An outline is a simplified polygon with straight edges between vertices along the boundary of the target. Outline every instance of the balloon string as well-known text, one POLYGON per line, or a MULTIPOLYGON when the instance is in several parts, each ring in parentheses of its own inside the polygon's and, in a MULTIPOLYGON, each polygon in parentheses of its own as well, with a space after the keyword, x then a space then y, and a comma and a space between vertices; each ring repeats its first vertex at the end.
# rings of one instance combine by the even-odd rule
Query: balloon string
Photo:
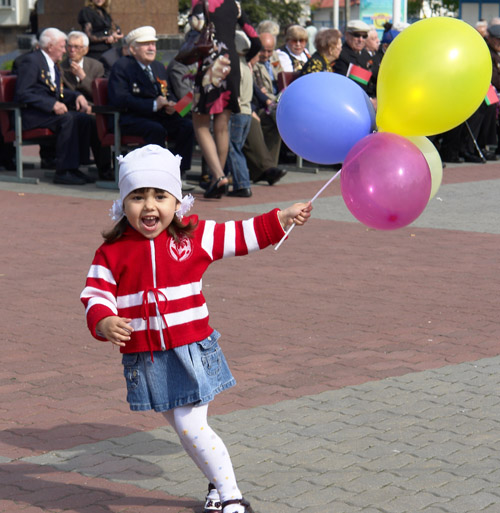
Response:
MULTIPOLYGON (((313 203, 322 192, 340 175, 341 171, 341 168, 337 173, 326 182, 323 186, 313 197, 310 201, 310 203, 313 203)), ((275 251, 277 251, 281 245, 291 232, 297 224, 293 223, 287 230, 282 238, 279 242, 275 247, 275 251)))

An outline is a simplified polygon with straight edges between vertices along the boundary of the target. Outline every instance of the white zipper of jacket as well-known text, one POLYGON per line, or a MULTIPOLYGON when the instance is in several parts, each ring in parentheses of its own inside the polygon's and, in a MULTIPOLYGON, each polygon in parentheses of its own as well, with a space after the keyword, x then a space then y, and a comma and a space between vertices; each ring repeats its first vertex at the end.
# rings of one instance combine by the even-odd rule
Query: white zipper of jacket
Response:
MULTIPOLYGON (((162 350, 165 352, 166 348, 163 335, 163 329, 164 325, 163 318, 160 313, 158 304, 155 297, 155 305, 157 318, 159 322, 160 329, 159 330, 162 350)), ((153 285, 155 289, 157 288, 156 271, 155 247, 154 243, 154 239, 150 240, 151 255, 152 263, 153 281, 153 285)))

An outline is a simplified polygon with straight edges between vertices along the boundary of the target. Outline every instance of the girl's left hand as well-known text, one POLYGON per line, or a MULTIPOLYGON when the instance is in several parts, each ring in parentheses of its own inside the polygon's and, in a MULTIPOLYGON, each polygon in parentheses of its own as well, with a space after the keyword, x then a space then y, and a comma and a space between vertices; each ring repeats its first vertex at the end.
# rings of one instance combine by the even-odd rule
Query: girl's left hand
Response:
POLYGON ((313 207, 310 201, 306 203, 297 203, 285 209, 278 212, 278 217, 284 230, 288 229, 292 224, 301 225, 305 224, 310 217, 313 207))

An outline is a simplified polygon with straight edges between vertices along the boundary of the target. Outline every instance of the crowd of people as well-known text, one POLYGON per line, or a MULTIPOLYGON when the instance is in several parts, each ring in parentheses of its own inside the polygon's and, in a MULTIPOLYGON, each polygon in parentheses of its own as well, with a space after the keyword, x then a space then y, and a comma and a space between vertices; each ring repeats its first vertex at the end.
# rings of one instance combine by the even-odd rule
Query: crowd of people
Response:
MULTIPOLYGON (((192 67, 174 59, 162 64, 157 58, 157 35, 153 26, 136 27, 125 36, 109 13, 110 0, 88 0, 76 17, 82 29, 66 34, 53 27, 41 31, 33 50, 15 60, 12 72, 18 75, 15 99, 28 105, 22 112, 23 128, 49 128, 56 134, 56 144, 44 144, 40 151, 42 166, 55 169, 54 183, 80 185, 94 180, 78 168, 94 159, 100 180, 114 180, 110 150, 100 146, 92 109, 92 83, 97 78, 108 77, 109 104, 123 109, 120 119, 122 134, 140 135, 146 144, 166 145, 182 157, 181 167, 184 191, 195 188, 187 182, 195 142, 199 145, 203 158, 203 170, 199 182, 206 198, 220 198, 224 195, 247 197, 252 195, 252 183, 263 182, 274 185, 285 175, 286 147, 282 142, 276 123, 276 108, 281 92, 278 79, 281 72, 293 72, 295 77, 314 72, 335 72, 356 80, 372 100, 375 108, 378 71, 387 48, 405 26, 386 25, 381 41, 376 29, 361 20, 349 20, 343 32, 332 28, 317 29, 310 22, 303 26, 294 23, 282 31, 276 22, 269 20, 259 23, 255 30, 237 2, 230 0, 211 4, 211 0, 196 1, 189 19, 189 29, 201 31, 206 23, 214 24, 214 49, 192 67), (189 93, 193 94, 192 111, 181 116, 175 105, 189 93), (365 80, 357 80, 360 70, 365 80)), ((444 162, 480 162, 497 159, 499 129, 496 105, 483 103, 468 121, 448 132, 431 137, 444 162)), ((482 20, 477 25, 490 49, 494 66, 492 84, 499 89, 500 20, 494 19, 488 23, 482 20)), ((2 163, 6 169, 15 169, 11 154, 2 146, 2 163)))

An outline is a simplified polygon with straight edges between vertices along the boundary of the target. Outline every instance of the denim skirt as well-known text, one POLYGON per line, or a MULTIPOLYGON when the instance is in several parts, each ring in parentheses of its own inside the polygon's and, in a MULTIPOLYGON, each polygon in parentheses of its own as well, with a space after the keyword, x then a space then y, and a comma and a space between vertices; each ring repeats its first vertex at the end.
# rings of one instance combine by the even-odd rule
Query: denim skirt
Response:
POLYGON ((212 400, 216 394, 236 384, 218 342, 220 335, 215 329, 210 336, 204 340, 164 351, 154 351, 152 362, 150 352, 145 352, 122 354, 122 360, 127 387, 127 399, 131 410, 140 411, 153 409, 158 412, 166 411, 181 406, 189 404, 204 404, 212 400))

